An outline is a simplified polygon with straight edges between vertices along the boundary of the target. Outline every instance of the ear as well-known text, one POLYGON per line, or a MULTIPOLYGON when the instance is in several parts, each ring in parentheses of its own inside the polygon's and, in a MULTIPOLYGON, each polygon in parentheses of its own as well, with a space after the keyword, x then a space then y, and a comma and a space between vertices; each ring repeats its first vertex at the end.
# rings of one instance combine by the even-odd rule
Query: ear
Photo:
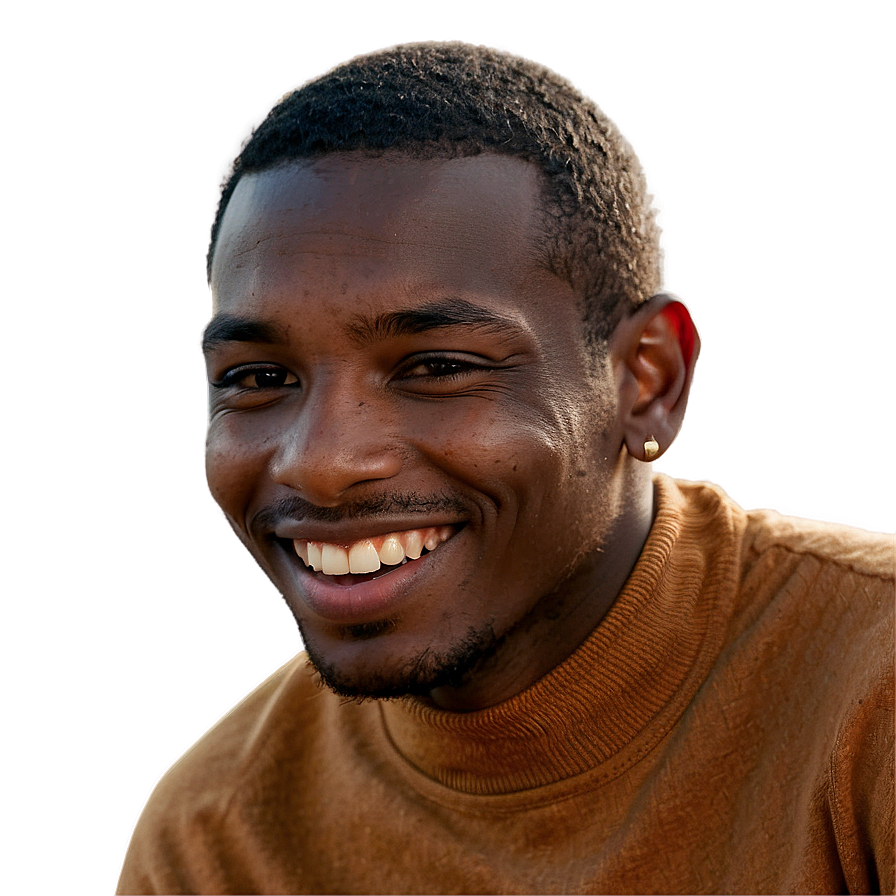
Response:
POLYGON ((700 339, 686 307, 671 294, 658 294, 639 307, 633 315, 621 321, 610 340, 610 350, 619 390, 620 404, 619 408, 625 446, 632 457, 646 461, 660 456, 669 447, 679 431, 684 415, 694 370, 700 347, 700 339), (645 442, 652 438, 658 443, 658 449, 650 458, 645 454, 645 442))

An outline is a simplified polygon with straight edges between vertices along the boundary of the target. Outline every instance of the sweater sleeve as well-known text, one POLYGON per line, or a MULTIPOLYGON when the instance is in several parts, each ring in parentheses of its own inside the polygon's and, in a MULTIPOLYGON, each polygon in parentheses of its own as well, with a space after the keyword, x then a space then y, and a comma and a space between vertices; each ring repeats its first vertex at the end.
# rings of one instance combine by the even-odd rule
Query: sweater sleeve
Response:
POLYGON ((225 716, 169 769, 155 788, 137 824, 124 863, 117 890, 118 894, 160 894, 265 892, 250 875, 258 860, 247 841, 246 830, 232 817, 239 793, 250 802, 257 800, 264 814, 265 802, 255 788, 271 764, 267 757, 268 729, 265 722, 282 715, 289 724, 271 724, 271 730, 282 733, 291 750, 295 753, 295 731, 308 727, 310 698, 318 690, 308 673, 304 654, 300 654, 272 675, 225 716))
POLYGON ((873 691, 855 700, 841 726, 831 768, 832 810, 835 838, 849 893, 894 893, 895 842, 894 819, 894 691, 892 655, 884 663, 886 668, 878 675, 873 691))
POLYGON ((156 802, 151 801, 144 811, 132 838, 115 893, 130 896, 141 894, 150 894, 199 892, 199 888, 191 889, 189 880, 184 879, 178 871, 181 865, 175 851, 169 848, 175 838, 170 837, 158 815, 156 802))
POLYGON ((195 792, 174 767, 159 784, 141 815, 129 846, 116 892, 120 894, 180 894, 210 892, 234 892, 227 888, 226 877, 218 859, 228 851, 223 841, 219 814, 210 807, 208 797, 195 792), (192 811, 195 802, 206 804, 197 811, 192 811))

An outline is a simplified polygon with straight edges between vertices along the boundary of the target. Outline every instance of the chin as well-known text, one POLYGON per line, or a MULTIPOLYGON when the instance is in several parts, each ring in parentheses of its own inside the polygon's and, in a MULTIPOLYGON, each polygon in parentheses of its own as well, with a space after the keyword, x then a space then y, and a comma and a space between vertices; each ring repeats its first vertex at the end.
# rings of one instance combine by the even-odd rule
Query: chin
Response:
POLYGON ((395 698, 409 696, 427 696, 435 689, 444 687, 459 688, 465 683, 476 668, 494 653, 500 641, 490 624, 479 630, 471 627, 457 643, 448 647, 427 646, 402 659, 392 658, 391 651, 383 649, 389 638, 394 636, 394 625, 391 621, 347 628, 343 640, 353 645, 354 662, 347 660, 337 661, 330 658, 315 643, 313 636, 299 623, 307 654, 323 684, 341 697, 358 700, 395 698))

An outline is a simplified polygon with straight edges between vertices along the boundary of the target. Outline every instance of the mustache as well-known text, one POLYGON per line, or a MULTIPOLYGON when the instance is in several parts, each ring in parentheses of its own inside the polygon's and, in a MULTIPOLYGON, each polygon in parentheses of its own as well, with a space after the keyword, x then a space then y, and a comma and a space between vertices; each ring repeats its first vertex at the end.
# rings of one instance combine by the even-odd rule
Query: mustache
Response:
POLYGON ((269 530, 284 520, 299 522, 337 523, 347 520, 373 519, 411 513, 425 513, 442 512, 464 514, 468 508, 459 498, 450 494, 424 495, 408 493, 374 496, 354 500, 332 507, 318 506, 296 495, 286 496, 259 511, 254 518, 252 529, 269 530))

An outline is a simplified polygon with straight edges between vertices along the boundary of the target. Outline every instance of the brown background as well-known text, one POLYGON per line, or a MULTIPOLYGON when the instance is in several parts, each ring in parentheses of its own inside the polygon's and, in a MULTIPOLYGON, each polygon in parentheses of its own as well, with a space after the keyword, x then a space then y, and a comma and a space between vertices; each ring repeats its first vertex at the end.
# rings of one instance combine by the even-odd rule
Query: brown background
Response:
POLYGON ((4 804, 10 892, 111 892, 135 818, 158 775, 235 701, 300 647, 288 612, 228 530, 204 489, 202 462, 205 392, 198 340, 208 312, 203 256, 219 183, 248 130, 284 91, 356 53, 407 40, 457 38, 511 50, 554 67, 600 103, 635 145, 661 210, 668 287, 683 296, 701 329, 704 347, 685 431, 659 467, 677 476, 716 480, 742 503, 882 529, 892 528, 892 240, 893 178, 884 3, 854 2, 847 17, 828 4, 758 2, 745 12, 714 3, 590 3, 526 12, 520 4, 283 4, 242 5, 162 2, 140 7, 100 3, 15 7, 4 56, 4 336, 4 645, 9 779, 4 804))

